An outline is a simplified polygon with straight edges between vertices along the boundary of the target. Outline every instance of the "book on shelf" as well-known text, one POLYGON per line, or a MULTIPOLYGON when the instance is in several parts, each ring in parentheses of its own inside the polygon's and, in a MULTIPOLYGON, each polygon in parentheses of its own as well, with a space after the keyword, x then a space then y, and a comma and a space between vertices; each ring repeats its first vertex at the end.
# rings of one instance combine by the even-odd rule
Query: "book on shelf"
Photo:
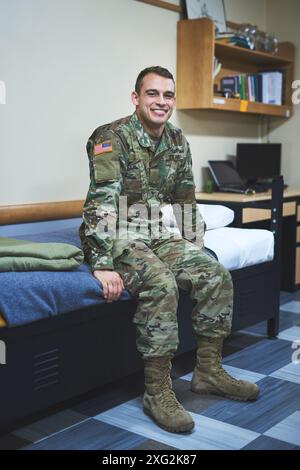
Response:
POLYGON ((214 58, 214 66, 213 77, 216 78, 216 77, 221 70, 222 64, 215 56, 214 58))
POLYGON ((254 48, 254 44, 252 39, 246 36, 230 33, 223 33, 225 34, 220 34, 216 35, 216 37, 217 41, 222 43, 234 45, 240 47, 249 49, 253 50, 254 48))
POLYGON ((239 95, 240 99, 256 102, 260 102, 265 104, 282 105, 283 85, 283 72, 279 71, 269 71, 253 74, 242 74, 231 76, 226 76, 221 79, 221 91, 225 94, 230 94, 228 96, 239 95))
POLYGON ((233 38, 235 35, 235 33, 227 32, 217 32, 216 35, 216 39, 220 40, 221 39, 226 39, 233 38))
POLYGON ((270 104, 281 105, 282 103, 283 73, 280 71, 270 71, 261 73, 262 79, 262 99, 264 103, 270 104))

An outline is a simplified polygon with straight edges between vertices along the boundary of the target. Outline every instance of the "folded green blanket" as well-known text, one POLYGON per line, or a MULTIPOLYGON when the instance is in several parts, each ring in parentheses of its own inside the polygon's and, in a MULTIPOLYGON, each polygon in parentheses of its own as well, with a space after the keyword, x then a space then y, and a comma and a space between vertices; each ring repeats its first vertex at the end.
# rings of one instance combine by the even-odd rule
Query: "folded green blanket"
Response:
POLYGON ((82 251, 76 246, 64 243, 39 243, 11 238, 0 237, 0 272, 15 271, 64 271, 71 270, 77 267, 83 262, 84 256, 82 251))

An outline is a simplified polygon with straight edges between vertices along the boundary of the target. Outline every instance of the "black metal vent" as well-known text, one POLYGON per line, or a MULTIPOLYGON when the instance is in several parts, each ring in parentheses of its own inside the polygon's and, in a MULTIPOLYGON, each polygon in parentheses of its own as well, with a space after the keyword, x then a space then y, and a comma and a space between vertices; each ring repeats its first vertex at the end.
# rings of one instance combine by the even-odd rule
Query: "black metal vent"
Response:
POLYGON ((33 370, 33 386, 34 392, 56 384, 59 382, 59 349, 53 349, 47 352, 39 353, 34 355, 33 370))

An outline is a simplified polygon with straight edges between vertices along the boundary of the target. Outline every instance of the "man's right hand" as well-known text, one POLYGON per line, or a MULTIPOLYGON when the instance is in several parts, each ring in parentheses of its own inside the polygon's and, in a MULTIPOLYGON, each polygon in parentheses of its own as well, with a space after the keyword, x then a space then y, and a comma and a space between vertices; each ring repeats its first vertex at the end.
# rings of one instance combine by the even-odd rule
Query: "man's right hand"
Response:
POLYGON ((95 270, 93 273, 94 277, 101 282, 103 287, 103 293, 104 297, 107 302, 111 302, 117 300, 120 296, 124 288, 124 284, 122 279, 120 275, 116 271, 100 270, 95 270))

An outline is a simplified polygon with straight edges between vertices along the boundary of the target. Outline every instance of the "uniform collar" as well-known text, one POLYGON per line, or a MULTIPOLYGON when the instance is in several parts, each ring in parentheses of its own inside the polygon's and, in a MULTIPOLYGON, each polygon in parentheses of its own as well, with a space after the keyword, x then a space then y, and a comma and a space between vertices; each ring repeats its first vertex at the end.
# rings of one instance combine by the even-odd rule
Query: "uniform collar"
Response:
MULTIPOLYGON (((135 111, 130 120, 132 126, 135 132, 140 145, 144 147, 151 147, 151 142, 148 134, 143 127, 143 126, 135 111)), ((172 140, 170 135, 169 126, 167 122, 163 133, 156 153, 160 152, 172 147, 172 140)))

